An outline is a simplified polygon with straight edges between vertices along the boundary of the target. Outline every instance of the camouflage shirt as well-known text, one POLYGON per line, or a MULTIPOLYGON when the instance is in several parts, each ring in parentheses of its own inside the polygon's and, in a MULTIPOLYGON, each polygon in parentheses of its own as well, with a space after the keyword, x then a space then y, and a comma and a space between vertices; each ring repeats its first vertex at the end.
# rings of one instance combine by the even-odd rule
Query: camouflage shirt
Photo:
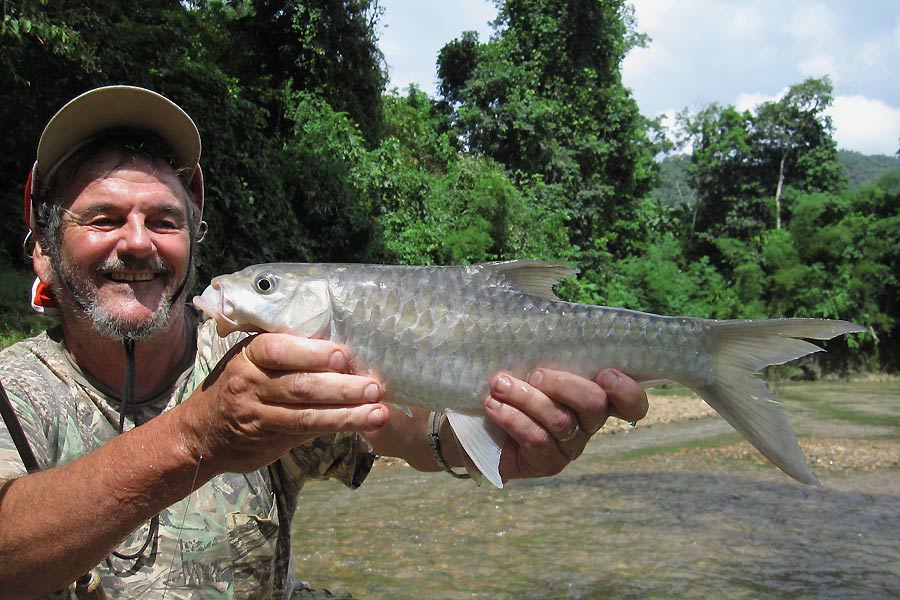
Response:
MULTIPOLYGON (((371 456, 357 451, 359 441, 355 435, 324 436, 299 446, 267 468, 247 474, 226 474, 218 476, 181 501, 160 512, 157 536, 137 560, 110 559, 97 568, 110 599, 141 598, 265 599, 289 597, 294 586, 291 553, 291 521, 297 507, 299 491, 308 478, 337 478, 352 488, 360 485, 371 465, 371 456)), ((120 392, 106 389, 74 363, 66 349, 59 327, 0 351, 0 376, 42 470, 72 461, 118 435, 120 392)), ((213 321, 198 325, 194 349, 171 388, 155 398, 145 400, 126 415, 126 430, 142 423, 185 400, 243 333, 223 339, 216 336, 213 321)), ((14 478, 26 473, 6 426, 0 419, 0 478, 14 478)), ((117 547, 119 554, 134 554, 147 539, 151 523, 144 523, 117 547)), ((47 598, 70 598, 64 590, 47 598)), ((193 324, 199 320, 193 309, 187 311, 193 324)), ((54 501, 65 502, 65 493, 62 489, 54 501)))

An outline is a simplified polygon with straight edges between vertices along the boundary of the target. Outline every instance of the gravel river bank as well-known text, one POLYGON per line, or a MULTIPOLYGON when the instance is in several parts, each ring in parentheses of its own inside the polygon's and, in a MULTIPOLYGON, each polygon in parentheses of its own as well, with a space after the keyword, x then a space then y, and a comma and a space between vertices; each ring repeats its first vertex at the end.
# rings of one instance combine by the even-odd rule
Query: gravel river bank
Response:
POLYGON ((772 466, 700 400, 677 388, 652 392, 649 415, 632 430, 627 424, 611 422, 589 445, 583 457, 557 478, 513 482, 504 490, 481 487, 440 475, 419 473, 398 462, 379 461, 365 486, 353 493, 327 482, 308 486, 301 496, 301 510, 295 522, 298 578, 363 599, 464 599, 734 598, 900 598, 900 380, 782 384, 777 390, 821 487, 799 485, 772 466))

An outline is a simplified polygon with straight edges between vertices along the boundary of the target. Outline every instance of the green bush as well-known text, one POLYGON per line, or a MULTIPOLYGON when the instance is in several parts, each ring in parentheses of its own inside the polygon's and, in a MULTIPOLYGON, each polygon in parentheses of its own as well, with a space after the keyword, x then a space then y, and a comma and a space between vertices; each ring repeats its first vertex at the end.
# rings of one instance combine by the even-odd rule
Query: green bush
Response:
POLYGON ((11 344, 36 334, 53 323, 52 317, 43 317, 31 309, 29 302, 29 296, 34 274, 28 271, 15 270, 6 266, 0 266, 0 348, 4 348, 11 344))

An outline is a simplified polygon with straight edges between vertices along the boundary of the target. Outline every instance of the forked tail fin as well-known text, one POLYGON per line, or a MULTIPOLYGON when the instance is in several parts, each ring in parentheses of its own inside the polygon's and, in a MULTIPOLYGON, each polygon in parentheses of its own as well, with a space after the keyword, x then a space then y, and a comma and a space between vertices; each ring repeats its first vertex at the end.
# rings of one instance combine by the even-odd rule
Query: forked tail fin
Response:
POLYGON ((696 387, 695 391, 765 456, 787 474, 803 483, 818 484, 817 480, 810 470, 795 434, 779 405, 782 404, 757 374, 766 366, 782 364, 821 350, 818 346, 798 338, 826 340, 842 334, 865 331, 863 327, 844 321, 809 319, 775 319, 752 321, 724 321, 716 323, 713 329, 713 365, 714 383, 696 387))

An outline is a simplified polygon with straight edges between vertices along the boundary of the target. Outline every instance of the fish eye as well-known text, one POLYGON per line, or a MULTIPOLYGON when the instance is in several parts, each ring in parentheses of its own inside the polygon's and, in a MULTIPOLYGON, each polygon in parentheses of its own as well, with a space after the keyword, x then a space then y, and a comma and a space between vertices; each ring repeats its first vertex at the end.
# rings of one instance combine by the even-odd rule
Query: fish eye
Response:
POLYGON ((254 287, 256 291, 262 294, 269 294, 273 293, 276 287, 277 279, 272 273, 264 273, 257 277, 254 282, 254 287))

